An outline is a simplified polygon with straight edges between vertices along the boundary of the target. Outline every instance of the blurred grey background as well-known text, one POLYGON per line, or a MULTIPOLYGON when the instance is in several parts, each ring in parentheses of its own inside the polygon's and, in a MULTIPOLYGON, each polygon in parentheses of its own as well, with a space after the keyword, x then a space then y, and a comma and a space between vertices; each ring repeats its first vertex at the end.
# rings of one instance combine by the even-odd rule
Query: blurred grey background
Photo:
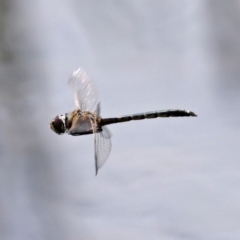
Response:
POLYGON ((137 0, 123 1, 71 0, 67 1, 41 0, 32 1, 16 0, 0 0, 0 236, 0 240, 77 240, 81 239, 130 240, 134 239, 169 240, 185 239, 210 240, 240 240, 240 28, 240 0, 179 0, 137 0), (59 136, 48 129, 50 120, 57 115, 74 109, 73 95, 67 84, 69 75, 80 66, 85 69, 98 87, 102 109, 102 117, 112 117, 147 111, 175 108, 192 110, 198 114, 198 118, 179 118, 138 121, 109 126, 113 134, 111 155, 96 178, 94 172, 93 136, 74 137, 65 135, 59 136))

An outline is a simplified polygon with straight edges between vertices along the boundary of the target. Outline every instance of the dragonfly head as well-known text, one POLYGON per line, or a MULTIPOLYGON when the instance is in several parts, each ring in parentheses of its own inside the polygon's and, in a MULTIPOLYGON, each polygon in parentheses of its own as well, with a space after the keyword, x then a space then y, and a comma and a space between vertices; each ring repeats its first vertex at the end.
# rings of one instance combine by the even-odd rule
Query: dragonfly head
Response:
POLYGON ((66 117, 63 115, 57 115, 50 123, 50 128, 56 133, 60 135, 61 134, 65 133, 66 129, 66 127, 65 123, 66 117))

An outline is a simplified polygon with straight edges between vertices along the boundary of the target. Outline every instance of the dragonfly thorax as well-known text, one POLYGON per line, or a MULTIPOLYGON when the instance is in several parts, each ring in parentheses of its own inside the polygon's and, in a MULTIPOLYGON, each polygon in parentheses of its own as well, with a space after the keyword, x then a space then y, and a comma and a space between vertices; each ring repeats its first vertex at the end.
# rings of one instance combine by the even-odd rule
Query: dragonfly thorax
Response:
POLYGON ((66 113, 66 119, 65 124, 66 122, 65 128, 66 126, 65 132, 71 135, 75 136, 96 133, 102 131, 102 128, 100 123, 101 119, 101 118, 94 113, 87 111, 82 111, 79 109, 77 109, 72 112, 68 113, 66 113))
POLYGON ((50 124, 50 128, 56 133, 60 135, 60 134, 64 134, 66 130, 66 116, 64 115, 58 115, 53 119, 52 120, 50 124))

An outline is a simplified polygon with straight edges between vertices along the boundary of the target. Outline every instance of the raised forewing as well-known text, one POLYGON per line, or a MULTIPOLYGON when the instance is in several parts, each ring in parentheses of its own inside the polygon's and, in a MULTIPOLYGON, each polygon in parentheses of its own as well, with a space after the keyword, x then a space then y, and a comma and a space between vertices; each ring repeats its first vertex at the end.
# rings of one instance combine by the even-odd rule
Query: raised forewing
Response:
POLYGON ((101 168, 108 158, 111 150, 111 133, 105 125, 103 128, 102 126, 102 132, 96 133, 95 136, 94 140, 95 156, 95 162, 96 176, 100 167, 101 168))
POLYGON ((98 93, 95 86, 82 68, 80 68, 75 71, 71 75, 69 80, 69 84, 73 90, 74 94, 74 98, 76 107, 81 110, 84 111, 90 111, 90 112, 94 111, 98 102, 98 93))

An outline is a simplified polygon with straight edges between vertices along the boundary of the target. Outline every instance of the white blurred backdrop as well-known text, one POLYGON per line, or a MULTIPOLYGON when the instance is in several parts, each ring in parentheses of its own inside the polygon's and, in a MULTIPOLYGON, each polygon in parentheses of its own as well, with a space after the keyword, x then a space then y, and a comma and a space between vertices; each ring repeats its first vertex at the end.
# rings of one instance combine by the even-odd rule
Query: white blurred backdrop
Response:
POLYGON ((0 208, 0 240, 77 240, 81 239, 130 240, 134 239, 167 240, 191 239, 206 240, 240 240, 240 50, 240 1, 208 0, 182 0, 178 1, 160 0, 101 1, 93 0, 46 1, 0 0, 0 208), (98 87, 103 117, 113 117, 134 113, 172 108, 188 109, 198 113, 198 118, 155 119, 118 124, 110 126, 113 135, 111 155, 96 178, 94 170, 93 136, 72 137, 67 135, 59 136, 49 129, 49 121, 56 115, 74 110, 73 95, 67 84, 68 76, 80 66, 85 69, 98 87))

